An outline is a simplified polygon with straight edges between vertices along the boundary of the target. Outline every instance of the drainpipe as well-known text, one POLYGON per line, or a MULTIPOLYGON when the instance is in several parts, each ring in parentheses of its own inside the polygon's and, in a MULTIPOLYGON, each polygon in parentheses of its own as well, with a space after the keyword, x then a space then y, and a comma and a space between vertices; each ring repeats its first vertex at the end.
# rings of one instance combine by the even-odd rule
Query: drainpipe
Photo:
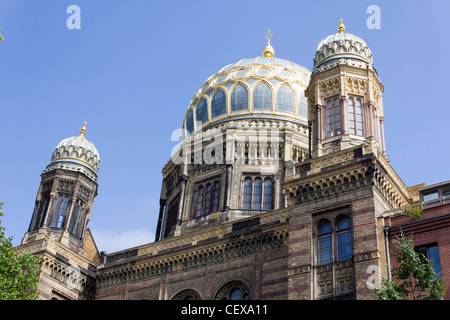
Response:
POLYGON ((391 280, 390 262, 389 242, 389 231, 390 227, 388 226, 384 226, 385 242, 386 257, 387 261, 388 275, 388 279, 391 280))

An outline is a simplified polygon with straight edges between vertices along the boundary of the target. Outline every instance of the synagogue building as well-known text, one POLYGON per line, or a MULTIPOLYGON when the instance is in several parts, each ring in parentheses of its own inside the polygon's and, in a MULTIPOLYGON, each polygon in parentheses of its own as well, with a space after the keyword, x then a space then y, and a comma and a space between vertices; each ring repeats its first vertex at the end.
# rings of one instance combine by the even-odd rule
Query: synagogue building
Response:
POLYGON ((430 185, 406 186, 390 164, 385 146, 383 93, 384 87, 375 67, 375 58, 365 40, 347 31, 341 19, 336 33, 326 36, 316 49, 311 48, 312 70, 285 58, 278 57, 270 42, 272 35, 269 30, 261 56, 243 59, 225 66, 207 79, 193 96, 185 111, 179 113, 183 136, 179 147, 162 169, 160 201, 155 242, 112 253, 99 252, 88 226, 99 182, 100 155, 93 143, 87 139, 85 122, 79 135, 62 140, 54 150, 49 164, 43 171, 28 229, 18 250, 26 250, 42 257, 39 273, 40 281, 38 287, 41 299, 118 300, 264 300, 377 299, 365 281, 390 277, 392 239, 401 232, 414 234, 416 249, 432 259, 435 271, 449 280, 450 180, 430 185), (414 219, 406 213, 419 206, 423 210, 419 218, 414 219))

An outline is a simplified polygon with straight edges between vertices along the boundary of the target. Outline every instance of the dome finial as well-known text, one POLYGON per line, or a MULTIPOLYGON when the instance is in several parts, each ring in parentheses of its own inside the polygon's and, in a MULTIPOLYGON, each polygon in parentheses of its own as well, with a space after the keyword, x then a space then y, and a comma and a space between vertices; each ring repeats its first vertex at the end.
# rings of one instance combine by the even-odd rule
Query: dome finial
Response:
POLYGON ((80 135, 83 135, 83 137, 86 131, 86 121, 85 123, 84 121, 83 126, 80 131, 80 135))
POLYGON ((265 37, 266 41, 267 39, 267 44, 265 48, 263 49, 262 53, 263 57, 273 57, 274 55, 275 50, 274 49, 270 44, 270 40, 273 36, 273 33, 270 32, 270 28, 268 31, 268 33, 265 37))
POLYGON ((339 33, 344 33, 345 31, 345 25, 343 24, 343 20, 341 19, 339 19, 339 23, 338 30, 339 33))

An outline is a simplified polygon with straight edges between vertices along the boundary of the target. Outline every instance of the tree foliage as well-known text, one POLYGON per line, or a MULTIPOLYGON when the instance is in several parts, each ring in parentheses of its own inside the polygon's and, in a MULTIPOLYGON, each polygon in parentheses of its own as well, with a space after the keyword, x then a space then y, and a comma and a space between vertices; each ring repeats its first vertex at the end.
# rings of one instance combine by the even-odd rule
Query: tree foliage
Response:
POLYGON ((393 241, 393 245, 397 250, 391 254, 396 258, 397 266, 390 267, 392 280, 386 279, 382 279, 382 285, 380 289, 374 288, 373 289, 379 300, 442 300, 445 293, 444 281, 441 276, 436 274, 431 261, 421 253, 415 251, 412 235, 405 237, 402 232, 400 237, 396 237, 393 241))
MULTIPOLYGON (((21 254, 18 254, 15 250, 12 244, 12 237, 6 237, 4 232, 5 228, 2 226, 0 220, 0 300, 38 300, 39 294, 36 290, 39 279, 37 275, 37 270, 39 266, 41 258, 25 251, 21 254)), ((3 203, 0 202, 0 217, 4 215, 1 211, 3 203)))

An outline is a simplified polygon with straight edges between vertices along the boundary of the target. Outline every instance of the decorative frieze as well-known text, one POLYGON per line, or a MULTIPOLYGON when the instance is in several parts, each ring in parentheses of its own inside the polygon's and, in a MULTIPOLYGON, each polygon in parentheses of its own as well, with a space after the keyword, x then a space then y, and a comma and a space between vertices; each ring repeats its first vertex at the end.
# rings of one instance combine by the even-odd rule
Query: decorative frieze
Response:
POLYGON ((75 186, 76 181, 62 178, 59 178, 58 181, 57 191, 59 191, 67 193, 73 193, 75 186))

